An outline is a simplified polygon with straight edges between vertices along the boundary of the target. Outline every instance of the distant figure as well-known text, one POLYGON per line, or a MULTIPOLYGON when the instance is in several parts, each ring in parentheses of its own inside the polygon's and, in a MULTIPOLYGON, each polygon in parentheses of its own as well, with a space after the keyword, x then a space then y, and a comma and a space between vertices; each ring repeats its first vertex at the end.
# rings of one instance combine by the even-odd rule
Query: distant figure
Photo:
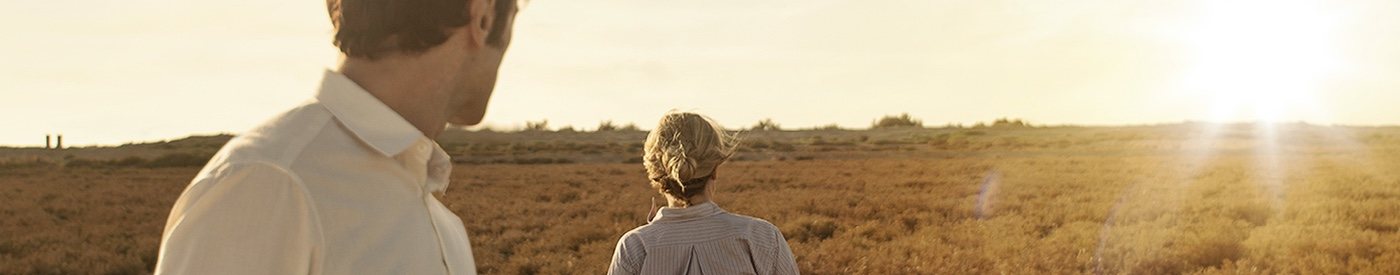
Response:
POLYGON ((45 149, 51 149, 52 147, 52 139, 51 135, 46 135, 45 138, 45 149))
POLYGON ((433 196, 446 190, 453 163, 435 140, 448 124, 474 125, 481 121, 496 82, 498 70, 511 39, 511 30, 517 9, 515 0, 328 0, 328 11, 335 30, 334 43, 345 56, 335 71, 326 71, 314 98, 230 140, 196 176, 172 208, 162 238, 155 274, 476 274, 476 268, 463 221, 433 196))
POLYGON ((695 113, 673 112, 665 115, 648 136, 644 147, 643 160, 652 188, 667 198, 668 206, 660 209, 649 223, 626 233, 618 242, 608 274, 798 274, 795 260, 784 237, 774 225, 761 219, 729 213, 710 200, 714 184, 718 181, 718 169, 733 153, 737 143, 720 126, 709 119, 695 113))

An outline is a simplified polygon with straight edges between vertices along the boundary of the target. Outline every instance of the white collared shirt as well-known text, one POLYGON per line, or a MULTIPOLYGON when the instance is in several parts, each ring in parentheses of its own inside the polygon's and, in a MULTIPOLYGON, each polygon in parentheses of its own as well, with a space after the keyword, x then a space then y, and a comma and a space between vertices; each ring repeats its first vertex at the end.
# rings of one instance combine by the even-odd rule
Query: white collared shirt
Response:
POLYGON ((340 73, 327 71, 316 98, 279 116, 229 141, 194 179, 174 205, 164 230, 155 274, 475 274, 474 261, 465 229, 460 219, 431 194, 445 191, 452 166, 449 157, 438 145, 377 99, 340 73))
POLYGON ((683 208, 666 207, 659 210, 654 220, 623 235, 616 247, 608 273, 613 275, 636 274, 739 274, 798 275, 795 259, 782 233, 772 224, 761 219, 729 213, 711 202, 707 202, 683 208))

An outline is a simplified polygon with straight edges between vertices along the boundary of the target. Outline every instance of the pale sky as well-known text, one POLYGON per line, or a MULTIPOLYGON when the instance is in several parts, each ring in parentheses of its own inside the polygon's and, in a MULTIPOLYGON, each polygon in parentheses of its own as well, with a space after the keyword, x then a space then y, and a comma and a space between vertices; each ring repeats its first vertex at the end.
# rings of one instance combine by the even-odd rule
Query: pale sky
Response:
MULTIPOLYGON (((1118 125, 1210 121, 1306 121, 1319 124, 1400 125, 1400 54, 1400 2, 1387 0, 1326 1, 1322 0, 1052 1, 1030 0, 889 1, 776 0, 765 1, 533 0, 521 13, 486 121, 503 129, 547 118, 551 125, 590 129, 603 120, 634 122, 646 128, 668 109, 703 112, 730 127, 745 127, 768 117, 789 128, 834 124, 866 128, 878 116, 907 112, 931 125, 988 121, 1001 117, 1022 118, 1038 124, 1118 125)), ((63 133, 67 144, 116 144, 179 138, 187 135, 242 131, 312 96, 323 70, 337 63, 323 0, 186 1, 182 0, 0 0, 0 145, 42 146, 42 135, 63 133)))

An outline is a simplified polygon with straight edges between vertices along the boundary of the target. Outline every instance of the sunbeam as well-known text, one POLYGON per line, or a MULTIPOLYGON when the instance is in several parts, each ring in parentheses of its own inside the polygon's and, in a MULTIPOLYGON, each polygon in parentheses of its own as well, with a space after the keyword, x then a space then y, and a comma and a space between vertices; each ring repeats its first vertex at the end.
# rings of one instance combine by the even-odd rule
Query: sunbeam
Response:
POLYGON ((1257 182, 1264 191, 1270 204, 1276 213, 1284 208, 1283 199, 1286 181, 1285 171, 1281 158, 1282 151, 1286 149, 1280 144, 1281 132, 1277 123, 1256 123, 1256 134, 1254 144, 1254 154, 1256 158, 1256 166, 1257 182))

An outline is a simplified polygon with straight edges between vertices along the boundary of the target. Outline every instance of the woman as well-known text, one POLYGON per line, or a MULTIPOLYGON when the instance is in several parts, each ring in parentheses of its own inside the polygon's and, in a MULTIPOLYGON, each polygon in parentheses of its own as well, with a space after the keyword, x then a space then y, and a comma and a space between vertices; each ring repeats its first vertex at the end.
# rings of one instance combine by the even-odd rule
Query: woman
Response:
POLYGON ((725 133, 722 127, 705 117, 694 113, 672 112, 665 115, 648 136, 644 147, 643 162, 650 179, 650 186, 667 198, 668 206, 661 208, 650 222, 623 235, 618 244, 608 274, 798 274, 795 260, 781 232, 772 224, 761 219, 729 213, 719 207, 710 199, 717 180, 717 168, 733 154, 735 143, 733 137, 725 133))

